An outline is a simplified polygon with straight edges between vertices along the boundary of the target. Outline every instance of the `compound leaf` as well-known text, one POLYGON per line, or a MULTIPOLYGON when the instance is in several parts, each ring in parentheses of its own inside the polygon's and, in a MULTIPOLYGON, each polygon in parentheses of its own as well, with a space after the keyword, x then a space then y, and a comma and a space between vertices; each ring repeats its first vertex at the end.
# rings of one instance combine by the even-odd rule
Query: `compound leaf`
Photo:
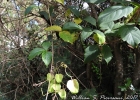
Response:
POLYGON ((31 60, 35 57, 41 54, 44 50, 43 48, 34 48, 30 53, 28 58, 30 59, 28 60, 31 60))
POLYGON ((52 57, 52 52, 44 51, 42 54, 42 59, 46 66, 48 66, 50 64, 52 57))
POLYGON ((128 15, 133 11, 133 7, 127 6, 114 6, 110 7, 106 9, 101 13, 100 14, 98 20, 99 24, 105 23, 117 20, 123 17, 127 17, 127 15, 128 15))
POLYGON ((30 12, 31 14, 31 12, 34 8, 38 8, 37 7, 36 5, 32 5, 28 6, 25 10, 25 16, 29 14, 30 12))
POLYGON ((96 21, 93 17, 89 16, 84 19, 84 20, 93 25, 96 26, 96 21))
POLYGON ((73 22, 66 22, 63 26, 63 30, 82 30, 82 27, 79 25, 73 22))
POLYGON ((108 45, 104 45, 102 48, 101 52, 103 57, 103 60, 104 58, 106 62, 109 63, 113 56, 111 52, 111 50, 109 46, 108 45))
POLYGON ((97 45, 90 45, 92 46, 88 46, 85 50, 84 59, 85 63, 86 63, 96 58, 99 54, 99 49, 97 45))
POLYGON ((118 33, 119 33, 123 41, 125 41, 129 44, 134 47, 135 46, 139 44, 140 42, 140 31, 137 27, 130 25, 124 25, 126 26, 122 26, 119 30, 118 33))
POLYGON ((63 40, 72 44, 77 40, 78 36, 77 34, 73 33, 71 34, 70 32, 66 31, 63 31, 59 32, 60 39, 61 37, 63 40))

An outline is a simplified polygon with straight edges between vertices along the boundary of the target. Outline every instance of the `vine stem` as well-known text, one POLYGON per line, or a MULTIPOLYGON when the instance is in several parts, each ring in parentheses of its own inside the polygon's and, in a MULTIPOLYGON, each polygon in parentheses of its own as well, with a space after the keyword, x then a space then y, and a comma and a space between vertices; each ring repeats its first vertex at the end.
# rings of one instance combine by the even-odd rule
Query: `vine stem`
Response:
MULTIPOLYGON (((51 64, 50 73, 53 74, 53 69, 54 59, 53 61, 54 57, 54 45, 53 38, 51 42, 52 42, 51 50, 52 52, 52 56, 51 60, 52 58, 51 64)), ((52 22, 49 9, 49 4, 48 6, 48 11, 50 22, 51 27, 52 26, 52 22)), ((49 94, 47 89, 46 100, 48 99, 48 94, 49 94)), ((48 88, 49 88, 50 83, 49 81, 48 88)), ((51 33, 52 33, 52 32, 51 31, 51 33)))
MULTIPOLYGON (((44 100, 47 100, 49 92, 48 94, 48 90, 47 90, 46 97, 46 99, 44 100)), ((47 89, 49 89, 50 82, 49 80, 48 88, 47 89)))
POLYGON ((72 71, 69 67, 67 67, 70 71, 76 78, 83 86, 87 89, 87 88, 79 79, 72 71))
POLYGON ((67 73, 66 69, 65 67, 65 71, 66 75, 70 77, 71 78, 73 77, 67 73))
MULTIPOLYGON (((53 65, 54 59, 53 61, 54 57, 54 50, 53 43, 53 39, 52 42, 52 56, 51 67, 50 72, 52 75, 53 71, 53 65)), ((46 99, 47 100, 48 96, 48 95, 49 94, 47 90, 46 99)), ((48 88, 49 88, 50 82, 49 80, 48 88)))

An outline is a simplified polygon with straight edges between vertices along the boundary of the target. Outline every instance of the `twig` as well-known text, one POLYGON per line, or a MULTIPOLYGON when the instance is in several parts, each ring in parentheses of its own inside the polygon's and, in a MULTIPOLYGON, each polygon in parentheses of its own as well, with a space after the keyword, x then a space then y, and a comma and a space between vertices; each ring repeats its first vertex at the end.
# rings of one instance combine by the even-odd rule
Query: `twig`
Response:
POLYGON ((37 85, 39 87, 47 81, 45 81, 38 83, 39 84, 35 83, 32 85, 36 87, 37 85))
MULTIPOLYGON (((53 62, 54 56, 54 50, 53 43, 54 45, 53 40, 52 38, 52 49, 51 47, 52 51, 52 57, 51 66, 50 73, 53 73, 53 69, 54 65, 53 67, 54 61, 53 62)), ((48 12, 50 21, 51 27, 52 25, 51 17, 49 11, 50 13, 49 8, 49 4, 48 7, 48 12)), ((46 99, 45 100, 49 99, 48 98, 48 94, 49 94, 47 90, 46 99)), ((48 88, 49 88, 50 83, 49 81, 48 88)))
POLYGON ((17 89, 13 90, 12 90, 6 93, 2 93, 0 96, 0 97, 8 94, 15 91, 17 89))
POLYGON ((14 100, 18 100, 17 99, 16 96, 17 98, 16 94, 17 96, 17 91, 19 87, 18 85, 15 91, 15 95, 14 100))
POLYGON ((83 86, 87 89, 87 88, 79 79, 72 71, 69 67, 67 67, 70 71, 76 78, 83 86))

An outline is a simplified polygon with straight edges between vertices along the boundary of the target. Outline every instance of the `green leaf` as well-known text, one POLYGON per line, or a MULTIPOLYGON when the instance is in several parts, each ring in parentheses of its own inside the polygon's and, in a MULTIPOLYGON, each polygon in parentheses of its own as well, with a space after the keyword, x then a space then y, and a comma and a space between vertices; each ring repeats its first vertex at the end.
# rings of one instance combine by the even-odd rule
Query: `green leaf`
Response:
POLYGON ((28 60, 31 60, 42 53, 44 50, 43 48, 34 48, 30 53, 28 58, 30 59, 28 60))
POLYGON ((82 27, 79 25, 73 22, 66 22, 63 26, 63 30, 82 30, 82 27))
POLYGON ((53 5, 49 7, 49 12, 48 16, 50 13, 50 16, 54 16, 53 10, 54 12, 54 6, 53 5))
POLYGON ((50 83, 55 84, 56 82, 57 81, 53 78, 50 82, 50 83))
POLYGON ((78 17, 80 16, 80 12, 77 10, 76 6, 70 6, 68 7, 75 16, 78 17))
POLYGON ((38 8, 37 7, 36 5, 32 5, 28 6, 25 10, 25 16, 29 14, 30 12, 31 14, 31 12, 34 8, 38 8))
POLYGON ((52 86, 55 91, 57 92, 61 89, 61 85, 59 84, 53 84, 52 86))
POLYGON ((50 73, 48 73, 47 76, 47 81, 51 81, 54 77, 54 75, 50 73))
POLYGON ((113 56, 111 52, 111 50, 109 46, 108 45, 104 45, 102 48, 101 52, 103 57, 103 60, 104 58, 107 63, 108 64, 111 60, 113 56))
POLYGON ((79 84, 77 80, 76 79, 72 79, 72 80, 67 81, 67 87, 70 91, 71 93, 75 94, 79 92, 79 84))
POLYGON ((45 28, 46 31, 59 31, 57 32, 62 31, 61 27, 56 25, 55 25, 45 28))
POLYGON ((118 88, 122 89, 120 90, 123 91, 127 91, 127 88, 124 86, 119 86, 118 88))
POLYGON ((46 50, 48 50, 48 49, 51 45, 51 43, 47 41, 46 41, 42 43, 42 47, 46 50))
POLYGON ((137 2, 131 2, 131 4, 135 6, 140 7, 140 4, 137 2))
POLYGON ((56 74, 55 77, 55 79, 57 83, 61 83, 63 78, 63 75, 61 74, 56 74))
POLYGON ((61 99, 66 99, 66 91, 63 89, 61 89, 58 93, 61 99))
POLYGON ((85 41, 85 39, 89 37, 89 36, 93 34, 93 31, 89 28, 84 28, 81 34, 81 40, 84 41, 85 41))
POLYGON ((125 41, 129 44, 134 47, 140 43, 140 31, 137 27, 129 25, 124 25, 126 26, 122 26, 119 30, 118 33, 119 33, 123 41, 125 41))
POLYGON ((127 5, 131 2, 128 0, 112 0, 113 2, 120 3, 123 5, 127 5))
POLYGON ((115 24, 114 23, 113 29, 117 29, 125 25, 123 24, 125 23, 121 23, 119 22, 115 24))
POLYGON ((132 83, 131 78, 126 78, 126 80, 125 87, 128 88, 129 88, 132 83))
POLYGON ((80 18, 75 18, 74 21, 76 24, 80 24, 82 21, 82 19, 80 18))
POLYGON ((103 30, 110 30, 111 31, 113 29, 114 23, 113 21, 105 23, 104 23, 100 25, 102 31, 103 30))
POLYGON ((96 58, 99 54, 99 49, 97 45, 91 45, 93 46, 88 46, 85 50, 84 59, 85 63, 86 63, 96 58))
POLYGON ((39 14, 47 20, 49 19, 49 14, 45 11, 40 11, 39 14))
POLYGON ((128 15, 124 22, 126 23, 130 22, 133 23, 137 22, 138 18, 136 16, 135 18, 133 17, 137 15, 136 14, 139 9, 139 7, 137 6, 135 7, 134 7, 133 11, 128 15))
POLYGON ((50 83, 48 87, 48 93, 52 93, 55 92, 53 88, 53 83, 50 83))
POLYGON ((90 3, 95 3, 93 4, 97 3, 101 3, 107 1, 105 0, 84 0, 85 2, 90 3))
POLYGON ((89 16, 84 19, 84 20, 93 25, 96 26, 96 19, 92 18, 94 17, 89 16))
POLYGON ((66 31, 61 31, 63 32, 59 32, 60 39, 61 37, 63 40, 72 44, 77 40, 78 36, 78 35, 74 33, 72 35, 70 32, 66 31))
POLYGON ((127 17, 127 15, 129 15, 133 10, 133 8, 129 6, 112 6, 106 9, 101 13, 100 14, 98 18, 99 25, 100 24, 105 23, 117 20, 123 17, 127 17))
POLYGON ((42 54, 42 59, 46 66, 48 66, 50 64, 52 57, 52 52, 44 51, 42 54))
POLYGON ((102 32, 98 30, 94 30, 95 34, 94 35, 94 39, 99 45, 100 43, 100 45, 105 43, 105 36, 103 32, 102 34, 102 32))
POLYGON ((114 24, 114 22, 108 22, 110 23, 105 23, 101 24, 101 28, 104 32, 104 34, 110 34, 110 36, 117 36, 119 34, 115 34, 118 30, 118 29, 124 25, 124 23, 120 23, 120 22, 114 24))
POLYGON ((69 9, 68 8, 65 12, 65 17, 69 17, 71 14, 71 10, 69 9))
POLYGON ((56 0, 57 2, 63 4, 64 6, 64 0, 56 0))

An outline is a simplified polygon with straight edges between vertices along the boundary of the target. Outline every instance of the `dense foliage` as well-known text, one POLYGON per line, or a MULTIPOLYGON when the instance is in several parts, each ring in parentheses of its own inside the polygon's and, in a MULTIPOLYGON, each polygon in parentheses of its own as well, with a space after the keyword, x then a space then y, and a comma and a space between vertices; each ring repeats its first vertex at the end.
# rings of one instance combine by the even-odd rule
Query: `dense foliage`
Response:
MULTIPOLYGON (((104 98, 102 97, 127 99, 131 95, 135 95, 140 94, 140 45, 139 47, 140 39, 140 7, 139 0, 132 1, 130 0, 32 0, 1 0, 0 11, 0 47, 1 45, 0 54, 0 100, 53 100, 64 99, 68 100, 75 99, 81 99, 88 98, 86 99, 104 98)), ((136 95, 133 99, 139 99, 136 95)))

